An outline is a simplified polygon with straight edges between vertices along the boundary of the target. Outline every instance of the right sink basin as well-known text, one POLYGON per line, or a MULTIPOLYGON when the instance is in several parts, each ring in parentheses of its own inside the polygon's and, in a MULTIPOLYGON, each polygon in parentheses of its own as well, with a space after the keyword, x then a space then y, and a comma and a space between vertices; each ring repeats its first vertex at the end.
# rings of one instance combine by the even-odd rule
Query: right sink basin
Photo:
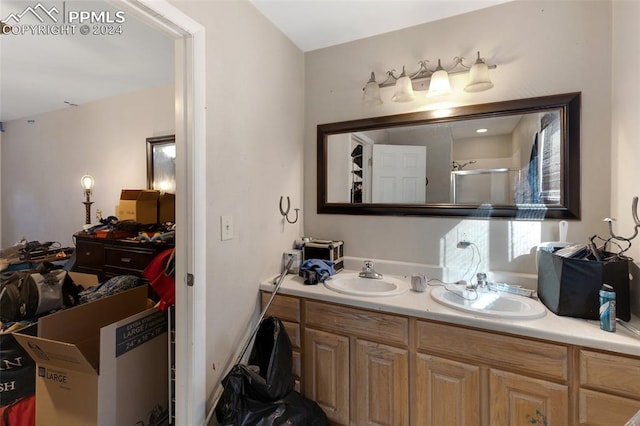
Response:
POLYGON ((452 291, 443 286, 431 289, 431 297, 437 302, 448 307, 469 313, 497 318, 522 320, 542 318, 546 315, 546 307, 540 302, 531 298, 500 292, 479 290, 477 293, 458 290, 452 291))

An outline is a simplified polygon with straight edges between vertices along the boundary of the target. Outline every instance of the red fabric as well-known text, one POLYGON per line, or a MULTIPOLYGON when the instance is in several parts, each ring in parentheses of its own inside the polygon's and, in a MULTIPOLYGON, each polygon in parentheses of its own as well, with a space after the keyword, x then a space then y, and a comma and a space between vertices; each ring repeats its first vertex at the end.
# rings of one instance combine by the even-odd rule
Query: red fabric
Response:
POLYGON ((150 281, 152 287, 156 294, 160 297, 160 301, 158 307, 161 311, 166 311, 168 307, 175 305, 175 265, 174 248, 161 251, 150 263, 143 272, 143 276, 150 281))
POLYGON ((35 394, 21 399, 16 402, 6 406, 0 407, 0 426, 35 426, 35 394))

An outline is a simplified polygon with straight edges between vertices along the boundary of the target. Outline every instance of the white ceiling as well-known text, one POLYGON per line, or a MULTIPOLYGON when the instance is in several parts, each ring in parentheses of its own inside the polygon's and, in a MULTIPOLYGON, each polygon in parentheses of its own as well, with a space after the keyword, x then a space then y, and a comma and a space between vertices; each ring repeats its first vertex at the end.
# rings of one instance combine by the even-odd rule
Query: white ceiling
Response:
MULTIPOLYGON (((81 104, 149 87, 167 84, 173 82, 173 41, 164 34, 143 24, 127 12, 121 35, 14 35, 0 35, 0 121, 12 120, 71 106, 66 103, 81 104)), ((262 13, 303 51, 309 51, 408 27, 491 6, 507 0, 250 0, 262 13)), ((117 12, 117 2, 95 1, 53 1, 41 0, 42 5, 49 10, 56 9, 117 12)), ((21 13, 29 6, 35 6, 39 1, 1 0, 0 5, 0 20, 5 20, 12 13, 21 13)), ((18 23, 10 20, 9 25, 39 24, 34 16, 27 12, 18 23)))
POLYGON ((364 38, 461 14, 503 3, 511 0, 250 0, 264 15, 303 51, 309 51, 364 38))
MULTIPOLYGON (((121 34, 106 35, 80 34, 78 29, 75 35, 39 35, 23 34, 0 35, 0 121, 31 117, 37 114, 70 107, 65 102, 81 105, 93 101, 146 88, 173 83, 174 62, 173 55, 174 41, 162 33, 138 21, 126 12, 121 34)), ((60 12, 63 6, 68 10, 118 11, 105 1, 53 1, 41 0, 42 5, 48 9, 55 6, 60 12)), ((21 13, 26 7, 38 4, 38 0, 0 0, 0 20, 4 20, 12 13, 21 13)), ((17 24, 12 19, 7 24, 17 27, 40 24, 33 14, 27 12, 17 24)), ((51 19, 45 17, 44 25, 55 25, 51 19)), ((60 23, 61 13, 56 15, 60 23)))

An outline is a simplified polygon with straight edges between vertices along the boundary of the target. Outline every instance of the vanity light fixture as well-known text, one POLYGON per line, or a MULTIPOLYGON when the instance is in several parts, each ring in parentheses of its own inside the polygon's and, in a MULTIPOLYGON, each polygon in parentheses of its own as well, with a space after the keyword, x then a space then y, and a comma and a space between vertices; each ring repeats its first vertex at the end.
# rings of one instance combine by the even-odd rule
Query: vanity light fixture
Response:
POLYGON ((486 128, 480 128, 476 130, 476 133, 485 133, 489 130, 486 128))
POLYGON ((395 91, 392 100, 396 102, 408 102, 414 100, 414 93, 411 80, 406 74, 405 67, 403 66, 402 73, 398 79, 395 84, 395 91))
POLYGON ((81 179, 81 185, 83 189, 86 199, 82 202, 85 206, 86 212, 85 220, 85 224, 88 225, 91 223, 91 216, 90 211, 92 202, 91 202, 90 198, 94 184, 95 183, 94 178, 90 175, 83 175, 81 179))
POLYGON ((470 66, 464 65, 464 57, 455 57, 453 66, 444 69, 439 58, 436 69, 429 69, 426 64, 430 61, 426 60, 418 62, 419 68, 415 73, 407 74, 404 65, 401 76, 395 76, 395 70, 387 71, 385 80, 380 83, 376 81, 373 71, 369 80, 365 85, 363 99, 367 105, 378 105, 383 102, 380 96, 380 88, 391 86, 395 86, 395 91, 391 99, 396 102, 407 102, 415 99, 413 91, 427 91, 427 96, 435 96, 447 94, 451 92, 449 80, 449 75, 464 73, 469 73, 469 80, 464 90, 468 92, 478 92, 488 90, 493 87, 489 74, 489 69, 496 69, 497 65, 487 65, 484 59, 480 57, 480 52, 477 52, 476 62, 470 66))
POLYGON ((470 69, 469 74, 469 82, 464 90, 467 92, 478 92, 488 90, 492 88, 493 84, 490 79, 488 71, 490 67, 486 64, 484 59, 479 57, 481 53, 477 52, 477 59, 473 66, 470 69))
POLYGON ((365 86, 364 90, 363 99, 366 105, 379 105, 383 103, 383 102, 380 96, 380 89, 378 84, 376 81, 374 72, 372 72, 370 79, 365 86))
POLYGON ((431 76, 429 87, 427 94, 429 96, 440 96, 449 94, 451 90, 448 72, 442 67, 440 59, 438 59, 438 65, 431 76))

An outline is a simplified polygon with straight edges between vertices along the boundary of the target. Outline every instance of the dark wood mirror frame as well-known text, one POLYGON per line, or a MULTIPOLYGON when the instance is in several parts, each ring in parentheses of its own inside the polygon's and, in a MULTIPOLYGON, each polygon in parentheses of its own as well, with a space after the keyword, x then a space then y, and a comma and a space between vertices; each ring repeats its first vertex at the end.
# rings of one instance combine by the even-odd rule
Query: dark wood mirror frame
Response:
MULTIPOLYGON (((156 189, 155 179, 158 169, 156 154, 156 149, 169 145, 175 145, 175 135, 169 135, 165 136, 150 137, 146 139, 147 174, 147 189, 156 189)), ((175 188, 175 170, 168 171, 164 169, 164 172, 171 183, 170 187, 175 188)))
POLYGON ((580 136, 581 92, 458 107, 448 110, 446 116, 439 110, 394 115, 317 125, 317 214, 327 214, 375 215, 463 217, 485 218, 489 217, 510 218, 528 220, 555 219, 580 219, 580 136), (534 112, 551 109, 560 109, 561 121, 561 133, 563 140, 563 205, 472 205, 439 203, 419 204, 371 204, 331 203, 327 201, 327 143, 329 135, 411 125, 440 123, 534 112))

